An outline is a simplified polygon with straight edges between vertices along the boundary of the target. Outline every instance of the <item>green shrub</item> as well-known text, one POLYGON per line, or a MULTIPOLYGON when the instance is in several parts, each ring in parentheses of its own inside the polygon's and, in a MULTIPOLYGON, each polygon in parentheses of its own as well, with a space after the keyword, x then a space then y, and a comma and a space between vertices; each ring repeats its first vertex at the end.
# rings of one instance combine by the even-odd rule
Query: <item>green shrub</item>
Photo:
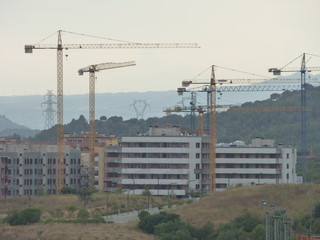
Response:
POLYGON ((65 186, 61 189, 60 194, 78 194, 78 190, 70 187, 65 186))
POLYGON ((138 227, 142 230, 148 233, 154 233, 155 227, 157 225, 161 223, 172 221, 172 222, 180 220, 180 216, 176 214, 172 213, 168 213, 163 211, 157 214, 151 215, 147 212, 146 211, 142 211, 139 215, 139 220, 138 227))
POLYGON ((81 219, 88 219, 90 214, 89 213, 88 211, 84 209, 80 209, 78 213, 78 218, 81 219))
POLYGON ((313 210, 313 217, 316 218, 320 218, 320 202, 318 202, 315 206, 313 210))
POLYGON ((8 224, 13 225, 26 225, 35 223, 39 222, 41 217, 41 213, 40 209, 34 208, 28 208, 21 211, 14 211, 9 214, 7 218, 7 220, 8 224))

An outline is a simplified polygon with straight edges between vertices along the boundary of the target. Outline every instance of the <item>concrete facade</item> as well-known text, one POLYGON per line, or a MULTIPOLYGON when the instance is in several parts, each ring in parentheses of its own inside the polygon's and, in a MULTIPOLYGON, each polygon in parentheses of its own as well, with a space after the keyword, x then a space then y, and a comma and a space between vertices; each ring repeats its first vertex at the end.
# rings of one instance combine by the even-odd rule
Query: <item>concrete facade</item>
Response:
MULTIPOLYGON (((165 128, 151 127, 148 135, 132 137, 122 137, 120 146, 106 149, 104 185, 104 191, 114 191, 117 187, 126 190, 133 194, 141 194, 147 186, 153 195, 167 195, 172 194, 183 197, 192 191, 207 193, 209 185, 209 136, 196 136, 185 129, 177 127, 165 128)), ((230 186, 243 185, 266 184, 296 183, 296 165, 297 153, 295 148, 282 146, 274 146, 274 140, 258 138, 253 140, 249 146, 238 140, 233 144, 216 145, 216 191, 222 191, 230 186)))
MULTIPOLYGON (((0 197, 15 196, 31 196, 39 194, 41 190, 49 194, 56 194, 57 174, 57 145, 41 145, 19 144, 5 144, 0 144, 0 197)), ((71 148, 68 146, 64 146, 63 173, 63 185, 73 188, 79 188, 81 183, 81 153, 79 149, 71 148)))

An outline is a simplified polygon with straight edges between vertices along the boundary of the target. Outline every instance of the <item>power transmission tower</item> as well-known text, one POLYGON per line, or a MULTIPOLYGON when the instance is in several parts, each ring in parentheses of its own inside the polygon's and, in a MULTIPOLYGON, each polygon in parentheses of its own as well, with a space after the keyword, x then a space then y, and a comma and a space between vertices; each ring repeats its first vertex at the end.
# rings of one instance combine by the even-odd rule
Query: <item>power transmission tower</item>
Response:
POLYGON ((53 94, 52 90, 47 90, 47 92, 44 96, 45 101, 41 103, 41 107, 45 103, 47 107, 46 108, 42 113, 43 115, 45 112, 45 120, 44 129, 49 129, 54 126, 55 122, 54 121, 54 117, 56 113, 56 110, 54 110, 53 105, 54 105, 58 104, 53 100, 56 99, 56 95, 54 94, 53 94))
POLYGON ((143 119, 143 116, 146 109, 148 106, 150 109, 150 105, 145 101, 147 100, 134 100, 133 104, 130 105, 130 107, 133 107, 136 113, 136 115, 138 120, 143 119))

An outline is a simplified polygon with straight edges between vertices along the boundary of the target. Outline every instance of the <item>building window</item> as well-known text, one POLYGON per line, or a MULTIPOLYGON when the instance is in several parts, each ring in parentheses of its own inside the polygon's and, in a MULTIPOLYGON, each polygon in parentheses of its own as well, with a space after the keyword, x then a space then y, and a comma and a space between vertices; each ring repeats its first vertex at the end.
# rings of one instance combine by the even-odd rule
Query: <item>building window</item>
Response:
POLYGON ((196 165, 196 169, 199 169, 200 168, 200 164, 198 162, 196 165))
POLYGON ((289 153, 286 154, 287 158, 288 160, 289 158, 289 153))
POLYGON ((289 164, 287 164, 287 169, 289 169, 289 164))
POLYGON ((196 144, 196 148, 200 148, 200 143, 198 141, 196 144))
POLYGON ((200 158, 200 153, 196 153, 196 158, 200 158))
POLYGON ((200 174, 196 174, 196 179, 200 179, 200 174))

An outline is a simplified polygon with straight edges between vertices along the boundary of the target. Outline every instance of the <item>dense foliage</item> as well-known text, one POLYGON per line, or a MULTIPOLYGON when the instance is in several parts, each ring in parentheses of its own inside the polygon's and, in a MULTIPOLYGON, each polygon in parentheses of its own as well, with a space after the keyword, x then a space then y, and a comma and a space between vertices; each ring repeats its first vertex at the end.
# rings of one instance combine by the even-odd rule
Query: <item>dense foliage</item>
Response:
POLYGON ((162 240, 191 240, 195 239, 202 240, 206 240, 213 239, 214 235, 214 228, 212 223, 208 223, 202 227, 198 228, 186 223, 181 220, 179 215, 172 213, 170 213, 163 211, 157 214, 151 215, 147 211, 142 211, 139 215, 139 220, 138 227, 145 232, 148 233, 157 235, 162 240))
POLYGON ((310 234, 319 235, 320 233, 320 202, 318 202, 310 213, 305 215, 299 219, 297 219, 294 223, 294 228, 296 232, 299 232, 305 234, 310 234))
MULTIPOLYGON (((275 111, 271 112, 258 111, 254 112, 223 112, 217 115, 217 128, 218 142, 232 142, 236 140, 243 140, 249 143, 251 139, 258 136, 266 138, 276 139, 276 142, 288 145, 296 146, 300 151, 301 141, 301 113, 298 111, 275 111)), ((307 112, 307 144, 309 154, 315 153, 320 154, 320 135, 316 133, 320 131, 320 112, 317 110, 320 109, 320 102, 315 99, 320 99, 320 87, 307 86, 307 105, 311 110, 307 112)), ((262 101, 257 101, 253 103, 246 103, 242 105, 246 107, 293 106, 300 107, 300 91, 286 91, 281 94, 272 94, 269 99, 262 101)))
POLYGON ((14 211, 9 214, 7 218, 7 222, 11 225, 27 225, 39 222, 40 221, 41 213, 40 209, 34 208, 28 208, 21 211, 14 211))
POLYGON ((242 215, 235 218, 235 219, 228 223, 219 226, 217 240, 227 240, 231 239, 244 240, 263 240, 265 235, 265 228, 263 224, 263 221, 258 217, 250 213, 248 210, 244 210, 242 215))
POLYGON ((233 239, 238 240, 263 240, 265 235, 265 228, 263 224, 263 220, 246 210, 244 210, 242 215, 225 224, 220 225, 218 229, 215 229, 213 224, 209 222, 203 226, 198 228, 181 220, 179 215, 166 212, 161 212, 157 214, 151 215, 147 212, 144 211, 139 214, 139 220, 138 227, 145 232, 157 235, 162 240, 187 240, 227 240, 233 239))
MULTIPOLYGON (((300 150, 301 117, 301 113, 296 111, 273 111, 267 112, 263 111, 247 112, 236 112, 228 111, 217 114, 217 142, 233 142, 236 140, 242 140, 248 143, 255 137, 259 137, 275 139, 277 143, 295 146, 300 150)), ((175 125, 187 127, 191 127, 191 115, 182 116, 173 114, 162 118, 155 117, 144 120, 133 119, 125 120, 119 116, 114 116, 110 117, 102 116, 95 123, 97 132, 109 135, 114 135, 118 137, 127 136, 134 136, 138 133, 143 133, 147 132, 149 126, 156 125, 162 126, 165 125, 175 125)), ((307 92, 307 106, 311 108, 307 113, 307 144, 309 154, 320 154, 320 135, 318 133, 320 129, 320 112, 317 110, 320 109, 320 102, 316 100, 320 98, 320 87, 315 87, 308 85, 307 92)), ((286 91, 281 94, 273 93, 268 100, 261 101, 249 102, 241 105, 245 107, 295 106, 300 106, 300 91, 286 91)), ((77 120, 74 119, 69 123, 64 126, 64 133, 75 134, 88 132, 88 122, 82 114, 77 120)), ((36 135, 36 137, 29 140, 42 141, 56 141, 56 126, 48 130, 45 130, 36 135)), ((194 119, 195 125, 197 125, 197 119, 194 119)))

